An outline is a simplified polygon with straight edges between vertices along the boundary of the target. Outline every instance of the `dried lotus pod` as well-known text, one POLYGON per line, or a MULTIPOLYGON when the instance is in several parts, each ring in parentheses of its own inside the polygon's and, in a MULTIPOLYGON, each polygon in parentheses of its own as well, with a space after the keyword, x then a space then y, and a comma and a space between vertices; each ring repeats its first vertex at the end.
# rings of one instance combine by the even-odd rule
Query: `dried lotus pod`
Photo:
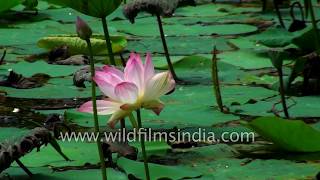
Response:
POLYGON ((174 12, 178 5, 178 1, 176 0, 136 0, 129 3, 124 7, 123 12, 124 16, 132 23, 136 22, 135 21, 136 16, 141 12, 145 12, 149 13, 153 15, 170 16, 172 16, 174 12))

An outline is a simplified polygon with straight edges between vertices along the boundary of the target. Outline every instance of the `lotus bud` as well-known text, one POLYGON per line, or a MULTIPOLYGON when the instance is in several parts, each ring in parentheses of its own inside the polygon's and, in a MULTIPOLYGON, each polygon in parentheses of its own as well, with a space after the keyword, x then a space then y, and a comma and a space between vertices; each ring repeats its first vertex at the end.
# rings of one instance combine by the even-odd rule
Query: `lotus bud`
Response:
POLYGON ((89 40, 92 34, 92 31, 88 24, 83 20, 79 17, 77 17, 76 26, 76 30, 79 37, 84 40, 89 40))

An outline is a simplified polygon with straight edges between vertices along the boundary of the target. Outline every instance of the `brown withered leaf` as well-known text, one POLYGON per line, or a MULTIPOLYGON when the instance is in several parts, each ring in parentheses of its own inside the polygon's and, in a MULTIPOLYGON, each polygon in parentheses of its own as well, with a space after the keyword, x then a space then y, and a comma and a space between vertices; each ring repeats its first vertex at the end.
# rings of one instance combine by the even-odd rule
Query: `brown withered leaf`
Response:
POLYGON ((23 76, 20 74, 13 72, 15 71, 10 71, 8 76, 6 80, 0 82, 0 86, 13 87, 13 88, 22 89, 29 89, 43 86, 50 78, 50 76, 46 74, 41 74, 43 73, 36 74, 29 78, 27 78, 23 76))
POLYGON ((48 57, 48 63, 55 63, 57 61, 66 59, 70 57, 69 50, 70 49, 66 46, 62 46, 58 47, 50 51, 48 57))
POLYGON ((75 55, 73 56, 72 56, 68 58, 63 60, 59 60, 51 64, 66 65, 88 65, 89 63, 89 58, 87 56, 83 55, 75 55))
MULTIPOLYGON (((84 88, 86 87, 84 83, 87 81, 87 82, 91 82, 91 79, 90 66, 86 66, 76 71, 73 75, 73 83, 76 87, 80 87, 84 88)), ((100 67, 95 67, 95 70, 98 71, 102 71, 102 68, 100 67)))
POLYGON ((137 159, 138 151, 135 147, 131 146, 126 143, 120 142, 103 142, 102 146, 106 156, 107 158, 110 154, 115 153, 119 154, 118 155, 118 156, 125 157, 129 159, 135 160, 137 159))

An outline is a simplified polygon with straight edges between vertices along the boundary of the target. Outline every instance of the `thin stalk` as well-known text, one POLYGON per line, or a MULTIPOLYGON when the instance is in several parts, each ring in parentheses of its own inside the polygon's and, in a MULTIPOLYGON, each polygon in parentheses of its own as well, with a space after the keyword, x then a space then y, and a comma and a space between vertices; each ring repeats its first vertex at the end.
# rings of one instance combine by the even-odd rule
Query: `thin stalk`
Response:
POLYGON ((159 28, 161 38, 163 46, 165 53, 166 58, 168 66, 173 78, 175 79, 173 80, 179 81, 179 80, 174 70, 174 68, 171 61, 170 57, 169 52, 166 41, 163 28, 161 18, 159 14, 155 15, 157 16, 157 20, 159 28))
POLYGON ((289 119, 289 116, 288 109, 286 104, 285 91, 283 77, 283 73, 282 69, 278 69, 279 76, 280 86, 281 104, 282 103, 284 113, 286 118, 289 119))
POLYGON ((212 66, 212 79, 214 87, 215 97, 216 95, 216 101, 221 112, 223 112, 223 105, 221 93, 220 89, 220 85, 218 73, 217 60, 216 54, 216 50, 215 46, 213 51, 212 66))
POLYGON ((317 26, 317 22, 313 8, 312 1, 310 0, 306 0, 309 1, 310 9, 310 14, 311 18, 314 31, 315 35, 316 47, 318 55, 320 52, 320 37, 319 32, 317 26))
MULTIPOLYGON (((127 135, 126 126, 125 118, 122 118, 120 121, 120 129, 123 130, 121 131, 125 133, 125 137, 127 135)), ((124 143, 128 143, 125 139, 124 143)))
POLYGON ((50 144, 59 154, 60 155, 67 161, 71 161, 70 160, 62 151, 60 146, 56 140, 53 138, 55 137, 51 138, 50 143, 49 141, 50 144))
POLYGON ((3 64, 4 59, 6 55, 6 50, 5 48, 2 56, 0 60, 0 65, 3 64))
POLYGON ((262 0, 262 12, 265 12, 266 11, 267 1, 268 0, 262 0))
POLYGON ((124 118, 120 120, 120 125, 121 129, 125 129, 126 125, 125 120, 124 118))
POLYGON ((284 28, 285 28, 285 25, 282 18, 278 3, 278 0, 273 0, 274 7, 276 11, 276 13, 278 17, 280 25, 284 28))
POLYGON ((16 162, 19 166, 21 168, 27 173, 30 178, 33 176, 32 172, 18 159, 15 160, 16 162))
MULTIPOLYGON (((144 166, 145 170, 146 180, 150 180, 150 176, 148 164, 146 151, 145 146, 145 141, 143 136, 141 139, 141 146, 144 162, 144 166)), ((137 114, 138 128, 140 129, 142 128, 141 113, 139 108, 136 112, 137 114)))
POLYGON ((123 67, 127 66, 126 65, 126 62, 121 52, 120 54, 121 62, 123 67))
MULTIPOLYGON (((121 62, 123 67, 127 66, 126 65, 125 59, 124 58, 121 52, 120 54, 121 62)), ((121 128, 121 129, 125 129, 126 127, 125 123, 125 119, 124 118, 120 120, 121 128)))
MULTIPOLYGON (((93 114, 94 119, 94 123, 95 133, 100 133, 98 118, 97 110, 96 97, 96 85, 94 81, 93 82, 93 78, 95 75, 95 66, 93 58, 92 46, 89 38, 87 41, 87 43, 90 55, 90 64, 91 76, 92 96, 93 114)), ((107 174, 105 160, 103 152, 102 147, 100 140, 100 134, 99 137, 96 143, 97 143, 98 150, 100 159, 101 167, 102 178, 103 180, 107 180, 107 174)))
POLYGON ((107 23, 106 18, 101 18, 103 27, 104 33, 105 38, 108 51, 108 53, 111 65, 117 66, 116 65, 113 52, 112 47, 111 41, 110 37, 107 23))
POLYGON ((138 127, 137 123, 132 113, 129 114, 129 119, 133 127, 133 128, 137 129, 138 127))

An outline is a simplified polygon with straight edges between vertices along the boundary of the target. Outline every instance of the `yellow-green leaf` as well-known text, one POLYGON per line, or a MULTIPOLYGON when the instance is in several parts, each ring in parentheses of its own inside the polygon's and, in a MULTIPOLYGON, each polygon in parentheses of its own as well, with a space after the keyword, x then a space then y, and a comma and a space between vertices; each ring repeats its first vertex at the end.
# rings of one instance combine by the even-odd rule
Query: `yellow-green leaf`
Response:
MULTIPOLYGON (((38 41, 38 45, 40 48, 44 48, 50 50, 56 47, 58 47, 64 45, 68 46, 70 51, 70 54, 74 55, 77 54, 87 54, 88 52, 87 46, 86 42, 78 37, 74 36, 63 35, 61 36, 57 36, 47 37, 43 38, 38 41)), ((108 54, 107 45, 106 47, 106 42, 103 38, 103 36, 97 35, 96 35, 91 38, 91 41, 94 55, 104 55, 108 54)), ((127 41, 125 37, 123 36, 112 36, 109 38, 111 38, 113 53, 118 53, 122 51, 127 45, 127 41)))

